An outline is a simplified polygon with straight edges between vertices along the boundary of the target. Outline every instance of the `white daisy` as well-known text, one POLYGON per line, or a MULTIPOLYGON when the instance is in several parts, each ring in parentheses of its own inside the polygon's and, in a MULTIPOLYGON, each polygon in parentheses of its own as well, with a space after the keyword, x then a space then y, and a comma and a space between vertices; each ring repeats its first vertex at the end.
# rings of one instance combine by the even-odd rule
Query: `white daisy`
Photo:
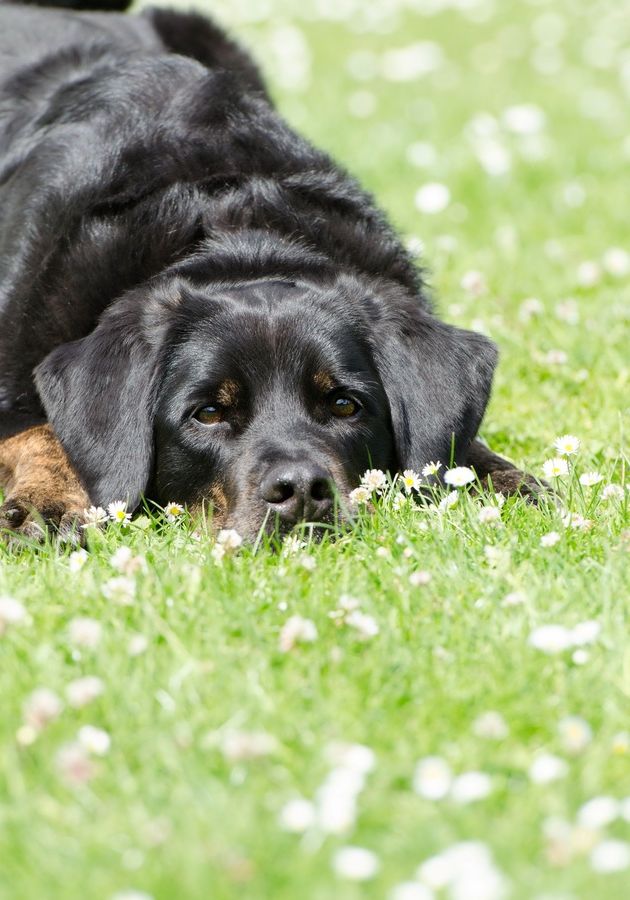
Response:
POLYGON ((93 618, 85 617, 78 617, 70 621, 68 628, 69 641, 76 646, 90 649, 94 649, 100 642, 102 635, 102 624, 93 618))
POLYGON ((432 578, 431 572, 424 570, 413 571, 409 576, 409 583, 415 587, 428 585, 432 578))
POLYGON ((558 733, 563 748, 567 753, 576 754, 581 753, 591 741, 593 736, 592 730, 589 724, 582 718, 578 716, 565 716, 558 722, 558 733))
POLYGON ((127 510, 127 503, 123 501, 117 501, 109 504, 107 508, 108 515, 110 520, 118 524, 123 525, 130 521, 131 515, 127 510))
POLYGON ((435 182, 431 182, 424 185, 418 189, 415 195, 415 206, 421 213, 430 214, 437 214, 445 210, 449 204, 451 195, 448 187, 441 183, 435 182))
POLYGON ((590 864, 593 870, 600 873, 609 873, 622 871, 630 867, 630 844, 626 841, 615 839, 607 839, 597 844, 590 854, 590 864))
POLYGON ((443 799, 450 791, 453 779, 450 766, 442 757, 430 756, 419 761, 415 769, 413 780, 414 791, 426 799, 435 800, 443 799))
POLYGON ((107 754, 111 745, 111 739, 109 734, 102 729, 89 725, 84 725, 79 729, 78 736, 78 741, 81 746, 90 753, 99 756, 103 756, 107 754))
POLYGON ((529 768, 529 778, 533 783, 544 785, 550 783, 566 776, 568 772, 568 765, 565 760, 553 754, 545 752, 542 752, 536 755, 529 768))
POLYGON ((418 490, 420 486, 420 476, 414 471, 410 469, 407 469, 403 471, 401 479, 403 483, 404 487, 407 492, 411 492, 413 490, 418 490))
POLYGON ((99 527, 105 524, 108 520, 108 513, 101 507, 92 506, 83 510, 83 514, 85 521, 82 527, 84 528, 93 527, 99 527))
POLYGON ((380 864, 377 856, 371 851, 361 847, 348 846, 338 849, 333 858, 333 869, 338 876, 355 881, 365 881, 374 877, 379 870, 380 864))
POLYGON ((81 548, 69 554, 68 561, 68 566, 71 572, 76 573, 84 566, 88 558, 88 554, 86 550, 81 548))
POLYGON ((280 827, 284 830, 293 833, 301 834, 308 830, 315 822, 315 806, 309 801, 302 798, 296 798, 287 802, 280 812, 279 821, 280 827))
POLYGON ((602 499, 607 500, 618 500, 623 499, 624 495, 624 490, 620 485, 614 484, 608 484, 603 488, 602 493, 602 499))
POLYGON ((243 539, 237 531, 233 529, 221 529, 217 535, 216 541, 219 546, 223 547, 226 552, 234 552, 242 545, 243 539))
POLYGON ((588 829, 597 830, 604 828, 616 820, 620 813, 620 805, 618 800, 609 796, 597 796, 584 803, 577 812, 577 820, 579 825, 588 829))
POLYGON ((293 649, 297 643, 304 643, 316 641, 318 634, 315 623, 311 620, 297 615, 289 618, 285 623, 281 630, 280 637, 280 648, 283 652, 287 652, 293 649))
POLYGON ((95 676, 85 676, 74 680, 67 685, 65 690, 67 702, 74 708, 81 708, 90 703, 103 693, 104 689, 104 685, 102 680, 95 676))
POLYGON ((15 625, 24 620, 26 615, 26 611, 24 607, 20 602, 9 596, 0 596, 0 636, 4 634, 10 626, 15 625))
POLYGON ((474 270, 468 270, 463 276, 460 282, 461 287, 465 292, 474 297, 479 297, 487 291, 487 283, 484 275, 480 271, 474 270))
POLYGON ((463 805, 485 798, 491 793, 492 787, 492 782, 490 777, 486 773, 475 771, 471 771, 462 774, 456 777, 453 782, 450 793, 451 799, 456 803, 463 805))
POLYGON ((24 706, 24 717, 26 724, 39 731, 59 716, 63 709, 63 703, 57 694, 48 688, 38 688, 30 694, 24 706))
POLYGON ((501 521, 501 516, 500 509, 495 506, 483 506, 479 511, 478 517, 481 524, 498 525, 501 521))
POLYGON ((557 531, 552 531, 540 537, 540 545, 543 547, 553 547, 561 540, 561 536, 557 531))
POLYGON ((165 515, 168 521, 172 523, 180 519, 184 512, 184 508, 181 504, 174 501, 170 501, 165 505, 164 510, 165 515))
POLYGON ((379 633, 379 626, 375 619, 370 615, 363 613, 359 610, 355 610, 347 615, 345 619, 346 624, 356 630, 361 638, 365 640, 375 636, 379 633))
POLYGON ((368 502, 371 498, 372 492, 365 486, 362 485, 350 491, 349 496, 350 500, 353 504, 357 505, 368 502))
POLYGON ((532 631, 529 637, 529 642, 531 646, 543 652, 550 654, 559 653, 571 648, 573 645, 573 635, 571 630, 561 625, 551 624, 538 627, 532 631))
POLYGON ((562 457, 557 457, 547 460, 543 465, 543 473, 546 478, 551 479, 567 475, 569 470, 566 460, 562 457))
POLYGON ((371 492, 378 492, 383 490, 387 484, 387 478, 384 472, 379 469, 370 469, 365 472, 361 480, 362 486, 371 492))
POLYGON ((472 728, 474 734, 478 737, 491 740, 503 740, 508 736, 509 730, 504 718, 498 711, 488 711, 479 715, 473 723, 472 728))
POLYGON ((442 466, 442 463, 438 461, 439 462, 429 462, 422 468, 421 473, 424 477, 427 477, 437 475, 439 471, 442 466))
POLYGON ((444 477, 444 481, 447 485, 455 487, 462 487, 475 481, 475 473, 468 467, 462 466, 446 470, 444 477))
POLYGON ((580 475, 579 480, 580 484, 587 487, 591 487, 597 485, 603 480, 603 476, 600 473, 593 471, 589 472, 586 472, 580 475))
POLYGON ((110 579, 102 584, 101 589, 104 596, 109 600, 120 605, 127 606, 132 604, 135 598, 136 588, 135 580, 125 576, 121 576, 110 579))
POLYGON ((557 438, 554 442, 554 447, 557 453, 561 456, 575 455, 579 451, 581 443, 579 438, 573 435, 566 434, 557 438))

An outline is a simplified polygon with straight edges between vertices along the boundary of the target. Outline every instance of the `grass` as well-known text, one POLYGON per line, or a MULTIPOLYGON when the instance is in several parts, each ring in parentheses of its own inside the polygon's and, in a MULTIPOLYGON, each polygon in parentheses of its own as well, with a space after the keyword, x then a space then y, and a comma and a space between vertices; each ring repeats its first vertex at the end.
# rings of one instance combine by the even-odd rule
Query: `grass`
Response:
MULTIPOLYGON (((288 556, 244 549, 215 564, 208 535, 193 539, 190 524, 168 525, 157 518, 91 535, 89 558, 79 570, 54 546, 16 556, 0 549, 0 592, 21 601, 28 616, 0 636, 0 897, 4 898, 109 898, 130 889, 156 898, 384 898, 425 860, 462 840, 486 844, 512 898, 621 900, 628 895, 628 871, 600 873, 590 854, 605 839, 630 840, 628 813, 597 829, 570 829, 586 800, 630 795, 629 494, 603 501, 604 484, 623 484, 630 373, 628 354, 629 273, 615 275, 600 266, 608 249, 627 239, 628 103, 628 3, 471 2, 469 16, 450 8, 425 16, 413 11, 436 3, 301 3, 271 3, 272 13, 255 18, 257 4, 218 2, 212 6, 264 58, 280 107, 294 124, 346 164, 376 193, 403 234, 422 238, 431 279, 446 320, 488 330, 503 353, 483 432, 494 448, 539 475, 558 434, 577 433, 583 445, 561 490, 570 509, 592 520, 591 528, 565 528, 558 508, 507 501, 499 527, 479 524, 479 502, 467 497, 442 515, 382 504, 348 536, 288 556), (368 745, 377 759, 358 798, 356 821, 343 833, 290 833, 278 824, 284 804, 297 797, 314 799, 331 770, 330 744, 341 741, 368 745), (427 799, 413 790, 414 767, 425 756, 442 756, 456 773, 476 770, 491 776, 490 795, 471 803, 427 799), (422 78, 399 82, 368 75, 385 52, 420 41, 434 41, 443 49, 444 64, 422 78), (107 731, 112 745, 83 783, 68 783, 59 753, 86 723, 107 731), (528 642, 533 630, 548 623, 568 627, 595 619, 602 631, 582 652, 545 653, 528 642), (102 586, 118 575, 110 558, 123 545, 145 558, 130 606, 105 599, 102 586), (52 690, 65 702, 63 711, 30 742, 23 728, 25 703, 38 686, 52 690), (334 871, 334 854, 348 844, 373 851, 381 864, 375 877, 358 884, 334 871), (370 639, 329 616, 345 592, 358 600, 380 629, 370 639), (543 130, 521 137, 505 129, 504 109, 532 103, 546 114, 543 130), (452 201, 441 214, 420 215, 413 196, 423 182, 447 183, 452 201), (318 637, 282 653, 279 643, 284 624, 294 614, 313 620, 318 637), (66 701, 67 684, 89 674, 103 680, 103 694, 79 710, 66 701), (486 128, 511 164, 503 175, 489 176, 476 155, 493 152, 470 135, 486 128), (93 649, 76 647, 68 637, 71 620, 88 616, 102 624, 102 639, 93 649), (566 761, 566 775, 548 784, 535 784, 528 771, 542 751, 566 761), (493 739, 473 724, 487 711, 499 711, 508 733, 493 739), (488 289, 475 298, 460 283, 470 269, 482 272, 488 289), (593 489, 579 486, 577 473, 599 470, 605 479, 593 489), (426 169, 408 162, 408 148, 419 141, 425 146, 426 169), (579 266, 591 259, 600 267, 589 287, 579 266), (566 716, 580 716, 575 740, 562 731, 566 716), (542 312, 528 318, 522 303, 538 297, 542 312), (565 299, 573 297, 580 321, 567 322, 565 299), (539 539, 552 530, 561 536, 556 546, 542 547, 539 539), (413 586, 409 575, 428 570, 430 583, 413 586), (550 840, 553 818, 570 823, 550 840)), ((438 895, 459 900, 491 900, 500 894, 476 872, 438 895)))

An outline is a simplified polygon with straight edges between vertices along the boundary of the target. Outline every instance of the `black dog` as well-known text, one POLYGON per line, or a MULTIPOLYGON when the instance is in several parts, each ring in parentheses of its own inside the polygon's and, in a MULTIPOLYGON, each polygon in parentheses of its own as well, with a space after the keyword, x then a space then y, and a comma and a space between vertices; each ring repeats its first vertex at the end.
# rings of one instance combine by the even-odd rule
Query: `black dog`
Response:
POLYGON ((64 11, 0 4, 0 438, 0 478, 8 492, 3 525, 31 534, 32 513, 65 528, 89 501, 100 505, 124 498, 133 509, 143 495, 159 502, 212 503, 216 521, 252 537, 266 520, 287 530, 300 520, 331 521, 334 494, 344 498, 369 465, 392 472, 433 462, 469 464, 505 492, 522 487, 523 475, 475 439, 489 396, 497 350, 487 338, 443 324, 433 315, 415 266, 370 196, 326 156, 292 131, 273 109, 254 62, 215 25, 199 16, 152 9, 139 16, 64 11))

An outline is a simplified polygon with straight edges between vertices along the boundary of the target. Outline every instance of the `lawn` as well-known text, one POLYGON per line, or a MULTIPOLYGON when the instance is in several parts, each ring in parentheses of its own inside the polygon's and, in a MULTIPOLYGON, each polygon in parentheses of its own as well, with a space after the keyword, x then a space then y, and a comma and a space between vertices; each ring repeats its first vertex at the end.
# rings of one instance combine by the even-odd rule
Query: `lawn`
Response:
POLYGON ((459 489, 456 505, 428 509, 394 501, 395 487, 375 501, 376 513, 361 512, 354 532, 316 546, 228 550, 220 560, 209 530, 185 519, 154 516, 88 533, 88 555, 50 546, 18 555, 0 551, 0 897, 12 900, 185 900, 189 898, 451 900, 626 900, 630 876, 630 494, 625 484, 630 387, 628 177, 630 158, 630 7, 627 0, 576 3, 569 0, 372 0, 216 0, 211 7, 262 59, 279 106, 295 126, 334 154, 372 190, 421 256, 445 320, 488 332, 501 348, 501 360, 482 433, 493 448, 540 477, 558 436, 577 435, 581 444, 556 482, 562 506, 472 497, 459 489))

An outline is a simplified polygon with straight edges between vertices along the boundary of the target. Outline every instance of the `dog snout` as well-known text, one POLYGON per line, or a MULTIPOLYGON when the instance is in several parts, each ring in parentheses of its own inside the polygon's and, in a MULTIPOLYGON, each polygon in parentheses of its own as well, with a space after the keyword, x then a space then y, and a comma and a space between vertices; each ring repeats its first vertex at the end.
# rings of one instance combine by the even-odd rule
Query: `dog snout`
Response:
POLYGON ((264 477, 260 486, 260 495, 273 514, 277 515, 285 523, 292 524, 302 521, 323 521, 330 512, 333 504, 333 480, 330 473, 321 466, 315 463, 302 462, 298 464, 275 465, 264 477))

